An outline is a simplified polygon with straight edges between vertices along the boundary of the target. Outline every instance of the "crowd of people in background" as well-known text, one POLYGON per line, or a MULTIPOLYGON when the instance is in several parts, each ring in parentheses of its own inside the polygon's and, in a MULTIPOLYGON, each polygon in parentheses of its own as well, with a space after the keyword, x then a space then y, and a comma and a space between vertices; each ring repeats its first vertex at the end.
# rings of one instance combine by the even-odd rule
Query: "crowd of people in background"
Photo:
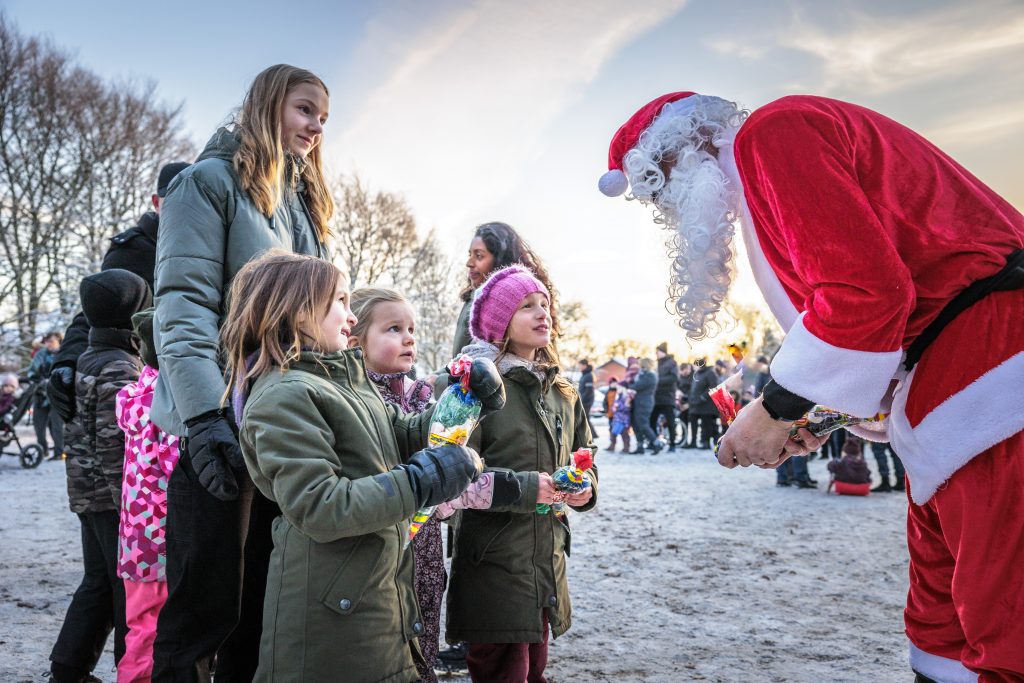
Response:
MULTIPOLYGON (((621 452, 636 455, 673 452, 679 449, 711 449, 726 428, 708 392, 722 384, 726 384, 736 404, 742 406, 757 398, 771 378, 769 357, 759 354, 753 362, 746 360, 744 347, 735 343, 728 346, 729 357, 713 360, 703 357, 681 363, 669 352, 667 342, 662 342, 655 348, 656 359, 631 356, 626 359, 623 377, 610 374, 604 387, 597 387, 604 395, 597 412, 607 417, 609 437, 605 449, 614 453, 621 442, 621 452)), ((806 462, 815 458, 838 460, 846 453, 863 455, 869 445, 876 462, 880 482, 869 490, 875 493, 905 490, 903 464, 888 443, 867 442, 840 429, 832 433, 821 449, 804 456, 793 456, 776 468, 776 486, 815 489, 820 483, 810 476, 806 462)), ((593 367, 587 358, 578 363, 580 392, 585 396, 595 395, 593 367)))

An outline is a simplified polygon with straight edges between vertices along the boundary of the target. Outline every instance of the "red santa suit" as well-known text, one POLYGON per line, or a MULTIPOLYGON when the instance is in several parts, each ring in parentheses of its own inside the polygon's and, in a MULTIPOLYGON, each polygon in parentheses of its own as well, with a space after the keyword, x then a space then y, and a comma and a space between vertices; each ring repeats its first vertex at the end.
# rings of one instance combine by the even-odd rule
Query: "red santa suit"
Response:
POLYGON ((755 111, 739 129, 732 151, 745 198, 745 240, 757 282, 788 334, 771 367, 773 378, 784 388, 807 399, 864 417, 883 409, 892 379, 900 380, 891 404, 889 439, 905 465, 912 504, 908 516, 911 585, 905 617, 913 668, 937 680, 984 680, 1022 680, 1024 673, 1024 324, 1024 290, 995 292, 973 305, 946 327, 909 374, 900 372, 903 352, 950 301, 970 284, 1001 271, 1010 253, 1024 246, 1024 216, 948 156, 913 131, 877 113, 855 105, 819 97, 786 96, 755 111))
POLYGON ((742 186, 745 202, 741 224, 754 277, 787 335, 771 366, 772 378, 785 389, 805 399, 865 417, 891 408, 887 435, 908 473, 909 508, 910 588, 905 616, 913 669, 938 681, 1024 681, 1024 412, 1024 290, 996 292, 975 303, 945 328, 909 374, 900 370, 904 352, 956 295, 970 284, 1001 271, 1011 253, 1024 247, 1024 216, 948 156, 910 129, 863 107, 820 97, 790 96, 755 110, 718 154, 721 167, 742 186))

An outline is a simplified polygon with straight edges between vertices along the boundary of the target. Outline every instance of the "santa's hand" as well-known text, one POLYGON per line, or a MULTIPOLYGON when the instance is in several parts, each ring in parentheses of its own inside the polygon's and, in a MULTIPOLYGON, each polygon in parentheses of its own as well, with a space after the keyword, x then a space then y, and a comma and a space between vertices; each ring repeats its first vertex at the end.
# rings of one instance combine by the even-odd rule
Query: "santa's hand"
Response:
POLYGON ((792 423, 773 419, 762 405, 762 399, 758 398, 741 410, 720 441, 717 454, 719 462, 723 467, 732 468, 738 466, 774 466, 781 462, 782 456, 788 452, 786 448, 792 423))
POLYGON ((820 437, 814 436, 810 431, 805 428, 800 428, 795 435, 789 438, 784 447, 786 457, 793 456, 802 456, 816 450, 829 439, 828 435, 820 437))

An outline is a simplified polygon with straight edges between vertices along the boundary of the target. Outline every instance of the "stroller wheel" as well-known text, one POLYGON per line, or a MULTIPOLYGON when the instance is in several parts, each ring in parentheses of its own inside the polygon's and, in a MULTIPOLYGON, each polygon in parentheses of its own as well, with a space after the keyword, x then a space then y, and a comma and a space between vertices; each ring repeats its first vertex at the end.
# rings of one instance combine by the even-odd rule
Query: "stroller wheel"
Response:
POLYGON ((20 461, 23 468, 29 469, 37 467, 43 461, 43 448, 38 444, 30 444, 21 449, 19 456, 20 461))

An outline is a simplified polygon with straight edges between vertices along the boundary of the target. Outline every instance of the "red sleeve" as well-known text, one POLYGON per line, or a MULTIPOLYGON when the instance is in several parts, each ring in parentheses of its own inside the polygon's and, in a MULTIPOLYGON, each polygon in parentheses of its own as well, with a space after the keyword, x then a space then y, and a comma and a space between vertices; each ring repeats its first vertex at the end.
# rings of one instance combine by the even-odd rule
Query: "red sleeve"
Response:
MULTIPOLYGON (((773 378, 784 388, 817 403, 862 416, 875 414, 900 361, 904 330, 915 299, 910 272, 897 251, 894 236, 886 232, 864 192, 858 177, 854 136, 840 120, 821 112, 792 109, 776 111, 749 122, 736 141, 737 163, 760 240, 772 246, 765 254, 781 280, 806 293, 801 318, 793 325, 771 367, 773 378)), ((881 168, 871 173, 886 173, 898 170, 881 168)))

